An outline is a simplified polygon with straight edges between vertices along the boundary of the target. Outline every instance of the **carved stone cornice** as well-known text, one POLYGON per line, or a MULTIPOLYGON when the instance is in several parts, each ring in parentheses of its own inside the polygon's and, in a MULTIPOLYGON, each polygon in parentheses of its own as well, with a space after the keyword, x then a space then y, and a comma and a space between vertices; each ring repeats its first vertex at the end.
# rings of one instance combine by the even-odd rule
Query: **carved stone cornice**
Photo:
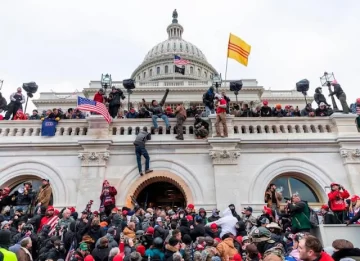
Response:
POLYGON ((92 152, 83 151, 85 152, 81 152, 78 154, 78 158, 82 161, 82 166, 86 167, 99 166, 106 166, 106 164, 109 158, 110 158, 110 154, 109 151, 104 151, 98 152, 90 151, 92 152))
POLYGON ((209 154, 212 160, 214 165, 235 165, 237 164, 237 160, 240 156, 241 155, 239 150, 233 150, 226 149, 222 150, 210 150, 209 154))
POLYGON ((341 149, 340 152, 340 154, 342 158, 344 163, 355 163, 360 164, 360 149, 341 149))

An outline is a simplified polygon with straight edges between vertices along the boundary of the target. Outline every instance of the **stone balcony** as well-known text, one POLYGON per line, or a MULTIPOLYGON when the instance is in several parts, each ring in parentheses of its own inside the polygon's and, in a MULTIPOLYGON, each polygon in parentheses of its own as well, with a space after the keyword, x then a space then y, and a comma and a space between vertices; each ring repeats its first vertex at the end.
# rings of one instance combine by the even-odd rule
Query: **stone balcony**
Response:
MULTIPOLYGON (((265 143, 273 141, 294 143, 308 141, 335 141, 341 137, 350 139, 357 138, 359 134, 355 122, 355 115, 334 114, 332 117, 310 118, 306 117, 292 118, 235 118, 232 116, 228 116, 227 123, 228 125, 229 139, 238 139, 244 142, 265 142, 265 143)), ((66 140, 70 140, 74 141, 84 139, 109 139, 120 142, 129 142, 134 140, 136 135, 142 128, 152 132, 152 141, 165 142, 175 141, 176 132, 175 127, 176 123, 176 119, 170 119, 171 129, 166 132, 164 122, 158 119, 159 127, 159 132, 154 133, 151 119, 116 119, 109 125, 99 116, 91 116, 90 118, 82 120, 61 120, 57 126, 55 137, 57 141, 66 140)), ((41 137, 41 121, 32 121, 0 121, 0 143, 23 142, 29 141, 28 136, 33 142, 37 141, 42 142, 51 140, 53 138, 41 137)), ((196 140, 194 136, 194 118, 188 118, 184 125, 184 135, 185 141, 196 140)), ((209 121, 211 122, 209 139, 215 135, 215 116, 210 116, 209 121)))

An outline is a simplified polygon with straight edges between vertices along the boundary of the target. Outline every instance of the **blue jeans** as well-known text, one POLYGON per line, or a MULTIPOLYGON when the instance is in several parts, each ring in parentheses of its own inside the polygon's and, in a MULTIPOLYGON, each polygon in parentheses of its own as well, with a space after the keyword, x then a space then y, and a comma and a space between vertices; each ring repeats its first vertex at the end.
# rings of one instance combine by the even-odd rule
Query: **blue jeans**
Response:
POLYGON ((136 156, 137 162, 139 173, 143 172, 142 171, 141 156, 144 156, 145 160, 145 170, 149 170, 150 166, 150 158, 148 153, 145 147, 136 146, 135 149, 136 156))
POLYGON ((210 114, 214 114, 215 112, 215 110, 213 109, 211 109, 207 106, 205 106, 205 110, 206 116, 207 118, 210 114))
POLYGON ((169 127, 169 123, 168 118, 165 114, 162 114, 161 117, 157 116, 158 115, 153 115, 152 118, 153 124, 155 129, 156 128, 157 130, 158 126, 157 121, 158 118, 162 118, 164 121, 167 129, 169 127))

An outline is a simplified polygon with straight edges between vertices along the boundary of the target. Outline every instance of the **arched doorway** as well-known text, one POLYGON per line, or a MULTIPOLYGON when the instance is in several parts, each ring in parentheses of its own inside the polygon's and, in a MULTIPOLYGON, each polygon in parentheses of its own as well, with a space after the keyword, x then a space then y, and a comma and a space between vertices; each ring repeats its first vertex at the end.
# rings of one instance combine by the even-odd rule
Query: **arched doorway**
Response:
POLYGON ((186 201, 185 196, 179 187, 169 182, 159 181, 161 182, 155 182, 148 185, 143 188, 140 192, 136 198, 137 203, 145 209, 149 207, 154 208, 162 207, 160 208, 169 209, 167 208, 175 209, 179 207, 184 208, 186 205, 186 201))
POLYGON ((150 175, 146 175, 132 184, 128 190, 127 195, 126 206, 131 208, 134 204, 135 199, 140 206, 140 207, 144 208, 144 206, 149 207, 150 198, 151 196, 153 207, 160 206, 164 207, 167 206, 171 206, 184 207, 188 202, 193 203, 193 195, 190 189, 186 183, 179 177, 167 171, 155 171, 150 175))

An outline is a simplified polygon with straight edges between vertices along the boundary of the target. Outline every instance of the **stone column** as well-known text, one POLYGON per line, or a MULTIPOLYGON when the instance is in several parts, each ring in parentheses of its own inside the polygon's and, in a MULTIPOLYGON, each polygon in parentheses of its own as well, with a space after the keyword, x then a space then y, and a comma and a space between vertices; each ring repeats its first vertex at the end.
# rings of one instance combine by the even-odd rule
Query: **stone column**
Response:
POLYGON ((77 186, 78 190, 77 197, 77 207, 79 211, 82 211, 90 200, 94 200, 93 208, 98 210, 100 203, 100 195, 103 181, 106 179, 106 168, 110 155, 109 148, 112 142, 109 136, 109 125, 102 116, 97 115, 93 115, 88 118, 89 127, 88 134, 84 138, 91 135, 91 139, 87 140, 79 140, 79 144, 82 146, 83 150, 79 151, 78 157, 81 161, 81 169, 77 186))
POLYGON ((238 139, 227 139, 209 139, 209 142, 212 148, 210 150, 209 154, 212 160, 213 165, 214 169, 215 189, 216 193, 216 200, 217 208, 222 211, 231 203, 235 204, 239 212, 240 203, 245 200, 240 199, 241 195, 238 182, 237 181, 238 163, 240 155, 240 151, 237 147, 240 140, 238 139))
POLYGON ((360 149, 349 149, 344 148, 340 149, 340 154, 343 160, 343 164, 346 170, 348 179, 350 184, 349 192, 353 195, 359 195, 360 193, 360 149))

